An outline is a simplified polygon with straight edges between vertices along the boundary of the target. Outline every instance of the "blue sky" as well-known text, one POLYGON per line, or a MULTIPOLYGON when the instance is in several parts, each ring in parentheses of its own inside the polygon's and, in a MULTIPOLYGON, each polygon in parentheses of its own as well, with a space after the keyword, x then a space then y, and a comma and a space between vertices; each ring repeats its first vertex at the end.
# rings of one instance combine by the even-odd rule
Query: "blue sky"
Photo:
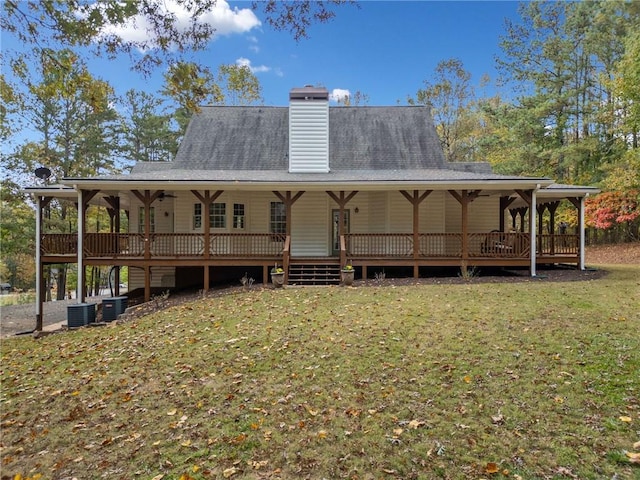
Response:
MULTIPOLYGON (((504 34, 504 18, 518 19, 517 2, 503 1, 362 1, 359 8, 347 5, 338 9, 336 18, 327 24, 313 24, 308 31, 310 38, 295 42, 289 33, 275 31, 251 11, 249 2, 226 2, 219 0, 219 10, 208 19, 221 31, 210 44, 208 49, 193 56, 215 71, 220 64, 243 63, 251 67, 261 83, 265 105, 287 105, 289 89, 309 84, 325 86, 330 92, 361 92, 369 97, 368 105, 387 105, 406 104, 406 98, 424 86, 424 80, 431 78, 438 61, 454 57, 460 58, 466 69, 472 73, 472 84, 477 85, 485 72, 496 80, 495 57, 499 52, 499 36, 504 34)), ((129 70, 126 60, 114 63, 92 60, 94 74, 112 82, 120 94, 131 87, 156 93, 162 85, 162 71, 157 71, 151 79, 144 79, 129 70)), ((139 29, 125 34, 139 34, 139 29)))

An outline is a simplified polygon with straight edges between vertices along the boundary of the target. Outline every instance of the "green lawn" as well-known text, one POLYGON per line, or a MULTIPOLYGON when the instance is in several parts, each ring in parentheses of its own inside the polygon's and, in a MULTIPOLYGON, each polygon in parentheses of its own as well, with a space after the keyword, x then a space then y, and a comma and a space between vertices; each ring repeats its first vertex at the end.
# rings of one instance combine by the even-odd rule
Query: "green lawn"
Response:
POLYGON ((521 283, 441 285, 389 287, 258 289, 181 305, 139 320, 43 337, 10 339, 1 343, 1 478, 49 478, 186 479, 228 478, 273 479, 323 478, 378 479, 488 478, 533 479, 639 479, 640 465, 631 465, 629 456, 640 435, 640 267, 610 267, 611 274, 597 281, 555 283, 543 280, 521 283))

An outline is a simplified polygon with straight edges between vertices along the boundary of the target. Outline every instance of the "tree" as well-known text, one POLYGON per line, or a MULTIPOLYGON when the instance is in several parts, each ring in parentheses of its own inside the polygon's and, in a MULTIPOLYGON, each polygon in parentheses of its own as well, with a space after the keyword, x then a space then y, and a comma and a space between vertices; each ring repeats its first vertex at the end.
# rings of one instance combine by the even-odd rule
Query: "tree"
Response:
POLYGON ((179 125, 181 136, 184 132, 192 115, 199 111, 199 107, 204 104, 221 103, 224 97, 221 90, 209 68, 200 66, 192 62, 177 62, 171 66, 164 75, 165 83, 162 93, 173 99, 179 105, 175 115, 175 119, 179 125))
POLYGON ((339 98, 335 100, 338 104, 342 104, 345 106, 357 106, 366 105, 370 102, 369 95, 364 93, 357 89, 353 94, 349 94, 339 98))
POLYGON ((410 98, 409 104, 418 103, 430 106, 441 142, 445 157, 449 161, 467 161, 471 159, 474 146, 470 140, 469 135, 472 129, 472 120, 469 114, 471 104, 474 98, 473 88, 470 84, 471 74, 465 70, 462 61, 454 58, 438 62, 432 82, 425 79, 425 88, 417 91, 415 100, 410 98))
MULTIPOLYGON (((117 116, 113 107, 116 98, 108 84, 91 76, 83 62, 71 51, 64 50, 59 52, 47 51, 43 56, 37 76, 25 69, 15 68, 27 88, 21 99, 21 110, 32 127, 34 139, 19 145, 8 159, 7 166, 13 172, 19 172, 30 176, 36 167, 44 165, 52 170, 51 182, 64 177, 95 175, 112 172, 117 169, 114 159, 118 150, 117 116)), ((47 207, 46 213, 47 229, 66 234, 73 229, 74 218, 68 216, 68 205, 63 202, 52 201, 47 207)), ((66 269, 61 267, 57 276, 59 300, 64 295, 66 269)))
POLYGON ((222 102, 227 105, 249 105, 262 100, 260 82, 247 65, 235 65, 221 65, 218 70, 218 82, 223 92, 223 98, 222 102))
MULTIPOLYGON (((172 2, 159 2, 155 0, 122 1, 118 0, 106 0, 98 2, 87 2, 83 0, 5 0, 2 4, 3 11, 0 17, 0 28, 34 50, 44 50, 48 48, 89 48, 96 56, 107 56, 112 59, 122 54, 128 55, 134 68, 146 74, 163 63, 174 63, 184 52, 203 50, 215 34, 215 30, 209 22, 207 15, 220 4, 227 5, 217 0, 176 0, 172 2), (145 34, 130 38, 123 35, 123 29, 144 26, 145 34)), ((284 2, 271 0, 252 4, 253 9, 265 12, 267 23, 277 30, 289 31, 297 41, 307 37, 310 24, 328 22, 336 15, 335 10, 340 5, 353 2, 349 0, 337 0, 319 1, 305 0, 284 2)), ((251 23, 256 26, 260 23, 254 15, 251 23)))
POLYGON ((35 219, 34 212, 27 202, 25 195, 17 184, 8 179, 3 179, 0 186, 0 268, 7 276, 1 279, 18 288, 29 288, 34 285, 35 277, 35 272, 33 264, 33 253, 35 234, 35 219))
POLYGON ((585 218, 587 225, 594 226, 600 229, 608 229, 616 225, 622 225, 630 239, 638 239, 638 234, 640 214, 640 190, 630 190, 626 191, 618 191, 604 192, 595 197, 587 199, 585 203, 585 218))
POLYGON ((626 128, 626 132, 631 136, 633 148, 638 148, 638 138, 640 135, 640 31, 632 31, 627 38, 625 44, 626 47, 624 55, 617 65, 617 70, 615 76, 615 91, 621 101, 624 111, 623 117, 622 121, 626 128))
MULTIPOLYGON (((538 172, 567 182, 594 183, 604 179, 603 166, 616 163, 626 148, 619 131, 620 110, 612 92, 612 81, 614 69, 624 50, 623 40, 630 23, 622 2, 531 2, 520 5, 521 23, 507 22, 507 30, 501 41, 503 55, 496 60, 505 78, 515 84, 521 93, 518 103, 521 121, 516 123, 514 129, 525 128, 517 133, 517 137, 528 140, 533 147, 529 153, 535 154, 527 160, 536 164, 538 172)), ((521 161, 526 164, 523 151, 521 161)))
POLYGON ((123 137, 122 154, 126 160, 133 162, 143 161, 147 162, 158 161, 171 161, 178 148, 178 132, 171 129, 172 117, 162 109, 162 100, 147 93, 133 90, 128 90, 123 101, 126 113, 123 115, 122 122, 123 137))

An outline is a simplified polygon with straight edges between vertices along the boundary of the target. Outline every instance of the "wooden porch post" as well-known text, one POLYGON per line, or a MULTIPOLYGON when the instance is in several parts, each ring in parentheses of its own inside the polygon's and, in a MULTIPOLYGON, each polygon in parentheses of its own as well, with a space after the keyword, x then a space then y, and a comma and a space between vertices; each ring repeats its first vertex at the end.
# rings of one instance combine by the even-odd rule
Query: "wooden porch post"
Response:
POLYGON ((203 274, 203 289, 206 293, 209 289, 210 278, 209 263, 211 246, 210 233, 210 219, 211 205, 223 192, 222 190, 218 190, 212 195, 210 191, 206 190, 202 196, 197 190, 191 190, 192 194, 204 205, 204 220, 203 224, 204 242, 204 256, 205 262, 203 274))
POLYGON ((36 230, 35 234, 36 238, 35 264, 36 268, 36 324, 35 331, 42 331, 43 327, 43 306, 44 300, 43 277, 42 250, 42 224, 43 220, 42 209, 51 201, 51 197, 46 197, 36 196, 36 230))
MULTIPOLYGON (((286 225, 285 229, 286 237, 290 239, 292 230, 292 205, 306 192, 302 191, 298 191, 293 197, 290 191, 286 191, 284 195, 277 191, 273 191, 272 193, 277 196, 280 201, 285 205, 286 225)), ((283 262, 284 278, 286 284, 288 281, 289 259, 286 255, 283 262)))
POLYGON ((586 270, 585 261, 585 197, 580 197, 579 216, 578 224, 580 240, 580 246, 579 269, 582 270, 586 270))
POLYGON ((78 233, 77 242, 77 282, 76 299, 77 303, 84 303, 85 295, 85 290, 84 286, 85 282, 85 276, 83 254, 84 247, 85 227, 84 191, 79 189, 78 193, 77 214, 78 233))
POLYGON ((556 201, 550 203, 546 205, 550 215, 549 223, 550 243, 551 255, 555 254, 555 214, 560 202, 556 201))
POLYGON ((585 230, 584 226, 585 216, 585 197, 571 197, 567 199, 577 208, 578 212, 579 245, 579 253, 578 268, 581 270, 585 270, 585 230))
MULTIPOLYGON (((530 275, 535 278, 536 274, 536 253, 537 248, 536 241, 536 226, 537 222, 536 215, 537 210, 536 205, 536 190, 516 190, 517 194, 529 205, 530 219, 529 225, 530 231, 530 275)), ((524 213, 521 213, 521 223, 522 227, 521 231, 524 231, 524 213)), ((526 214, 526 207, 523 207, 522 209, 526 214)))
POLYGON ((530 225, 531 233, 530 231, 531 256, 531 260, 530 273, 531 277, 536 277, 537 249, 537 239, 536 220, 537 214, 536 195, 537 191, 533 190, 531 193, 531 205, 529 210, 530 212, 530 225))
MULTIPOLYGON (((345 207, 348 203, 359 191, 353 191, 346 196, 344 191, 340 191, 338 197, 334 192, 328 191, 326 193, 338 204, 339 208, 338 231, 338 235, 339 239, 343 237, 344 233, 344 211, 345 207)), ((346 263, 346 253, 341 250, 340 257, 340 266, 343 267, 346 263)))
POLYGON ((399 192, 412 204, 413 210, 413 253, 414 263, 413 274, 414 278, 419 278, 419 266, 417 262, 420 256, 420 243, 419 220, 419 206, 421 202, 425 200, 428 195, 433 192, 431 190, 427 190, 421 195, 419 194, 419 190, 413 190, 412 195, 403 190, 399 192))
POLYGON ((462 254, 463 268, 466 268, 466 263, 469 258, 468 223, 468 205, 477 198, 481 191, 482 190, 477 190, 469 192, 468 190, 462 190, 460 195, 454 190, 449 190, 449 193, 461 204, 462 210, 462 254))
POLYGON ((520 231, 525 233, 526 229, 526 221, 525 219, 528 209, 527 207, 523 207, 519 209, 520 219, 520 231))
POLYGON ((547 204, 540 204, 536 206, 538 222, 538 231, 541 235, 543 233, 544 227, 543 221, 544 213, 547 208, 547 204))
POLYGON ((145 278, 145 301, 148 302, 151 298, 151 277, 150 266, 148 262, 151 258, 151 228, 150 211, 151 205, 163 192, 163 190, 156 191, 152 194, 150 190, 145 190, 143 194, 137 190, 132 190, 132 192, 144 206, 145 217, 144 232, 144 259, 147 261, 144 266, 145 278))
POLYGON ((86 298, 85 285, 84 245, 84 241, 86 234, 86 213, 89 203, 98 192, 98 190, 78 190, 78 247, 77 256, 78 272, 77 277, 78 281, 77 290, 77 303, 84 303, 86 298))
MULTIPOLYGON (((110 232, 118 234, 120 232, 120 200, 119 196, 109 196, 104 198, 109 206, 107 209, 110 220, 110 232)), ((115 265, 114 268, 115 273, 114 278, 115 285, 114 286, 114 296, 120 296, 120 266, 115 265)), ((114 252, 119 253, 119 240, 118 235, 114 236, 113 246, 114 252)))
MULTIPOLYGON (((500 231, 505 232, 505 223, 504 214, 507 208, 512 204, 515 199, 508 196, 500 196, 500 206, 499 227, 500 231)), ((515 219, 513 220, 513 227, 515 231, 515 219)), ((512 218, 513 218, 513 214, 511 214, 512 218)))

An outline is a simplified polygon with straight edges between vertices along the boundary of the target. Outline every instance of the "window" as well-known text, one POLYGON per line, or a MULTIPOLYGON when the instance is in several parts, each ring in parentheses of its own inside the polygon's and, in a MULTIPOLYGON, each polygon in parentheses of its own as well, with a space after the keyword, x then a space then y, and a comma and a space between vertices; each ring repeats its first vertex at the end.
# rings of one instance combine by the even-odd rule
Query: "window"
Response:
POLYGON ((193 222, 193 229, 198 229, 202 227, 202 204, 200 203, 195 203, 194 205, 193 222))
POLYGON ((245 229, 245 208, 244 204, 239 204, 235 203, 233 209, 233 229, 245 229))
POLYGON ((210 224, 211 228, 226 228, 226 203, 214 203, 211 205, 210 218, 210 224))
MULTIPOLYGON (((212 203, 209 217, 210 221, 210 228, 226 228, 226 203, 212 203)), ((193 224, 193 228, 198 229, 203 227, 202 221, 203 217, 203 209, 201 203, 194 203, 193 224)))
MULTIPOLYGON (((139 208, 138 221, 139 219, 138 228, 138 233, 145 233, 145 210, 144 206, 140 206, 139 208)), ((150 233, 155 233, 155 207, 150 207, 150 233)))
POLYGON ((270 233, 286 233, 286 226, 287 222, 286 215, 286 209, 284 203, 280 202, 271 202, 270 215, 270 233))

